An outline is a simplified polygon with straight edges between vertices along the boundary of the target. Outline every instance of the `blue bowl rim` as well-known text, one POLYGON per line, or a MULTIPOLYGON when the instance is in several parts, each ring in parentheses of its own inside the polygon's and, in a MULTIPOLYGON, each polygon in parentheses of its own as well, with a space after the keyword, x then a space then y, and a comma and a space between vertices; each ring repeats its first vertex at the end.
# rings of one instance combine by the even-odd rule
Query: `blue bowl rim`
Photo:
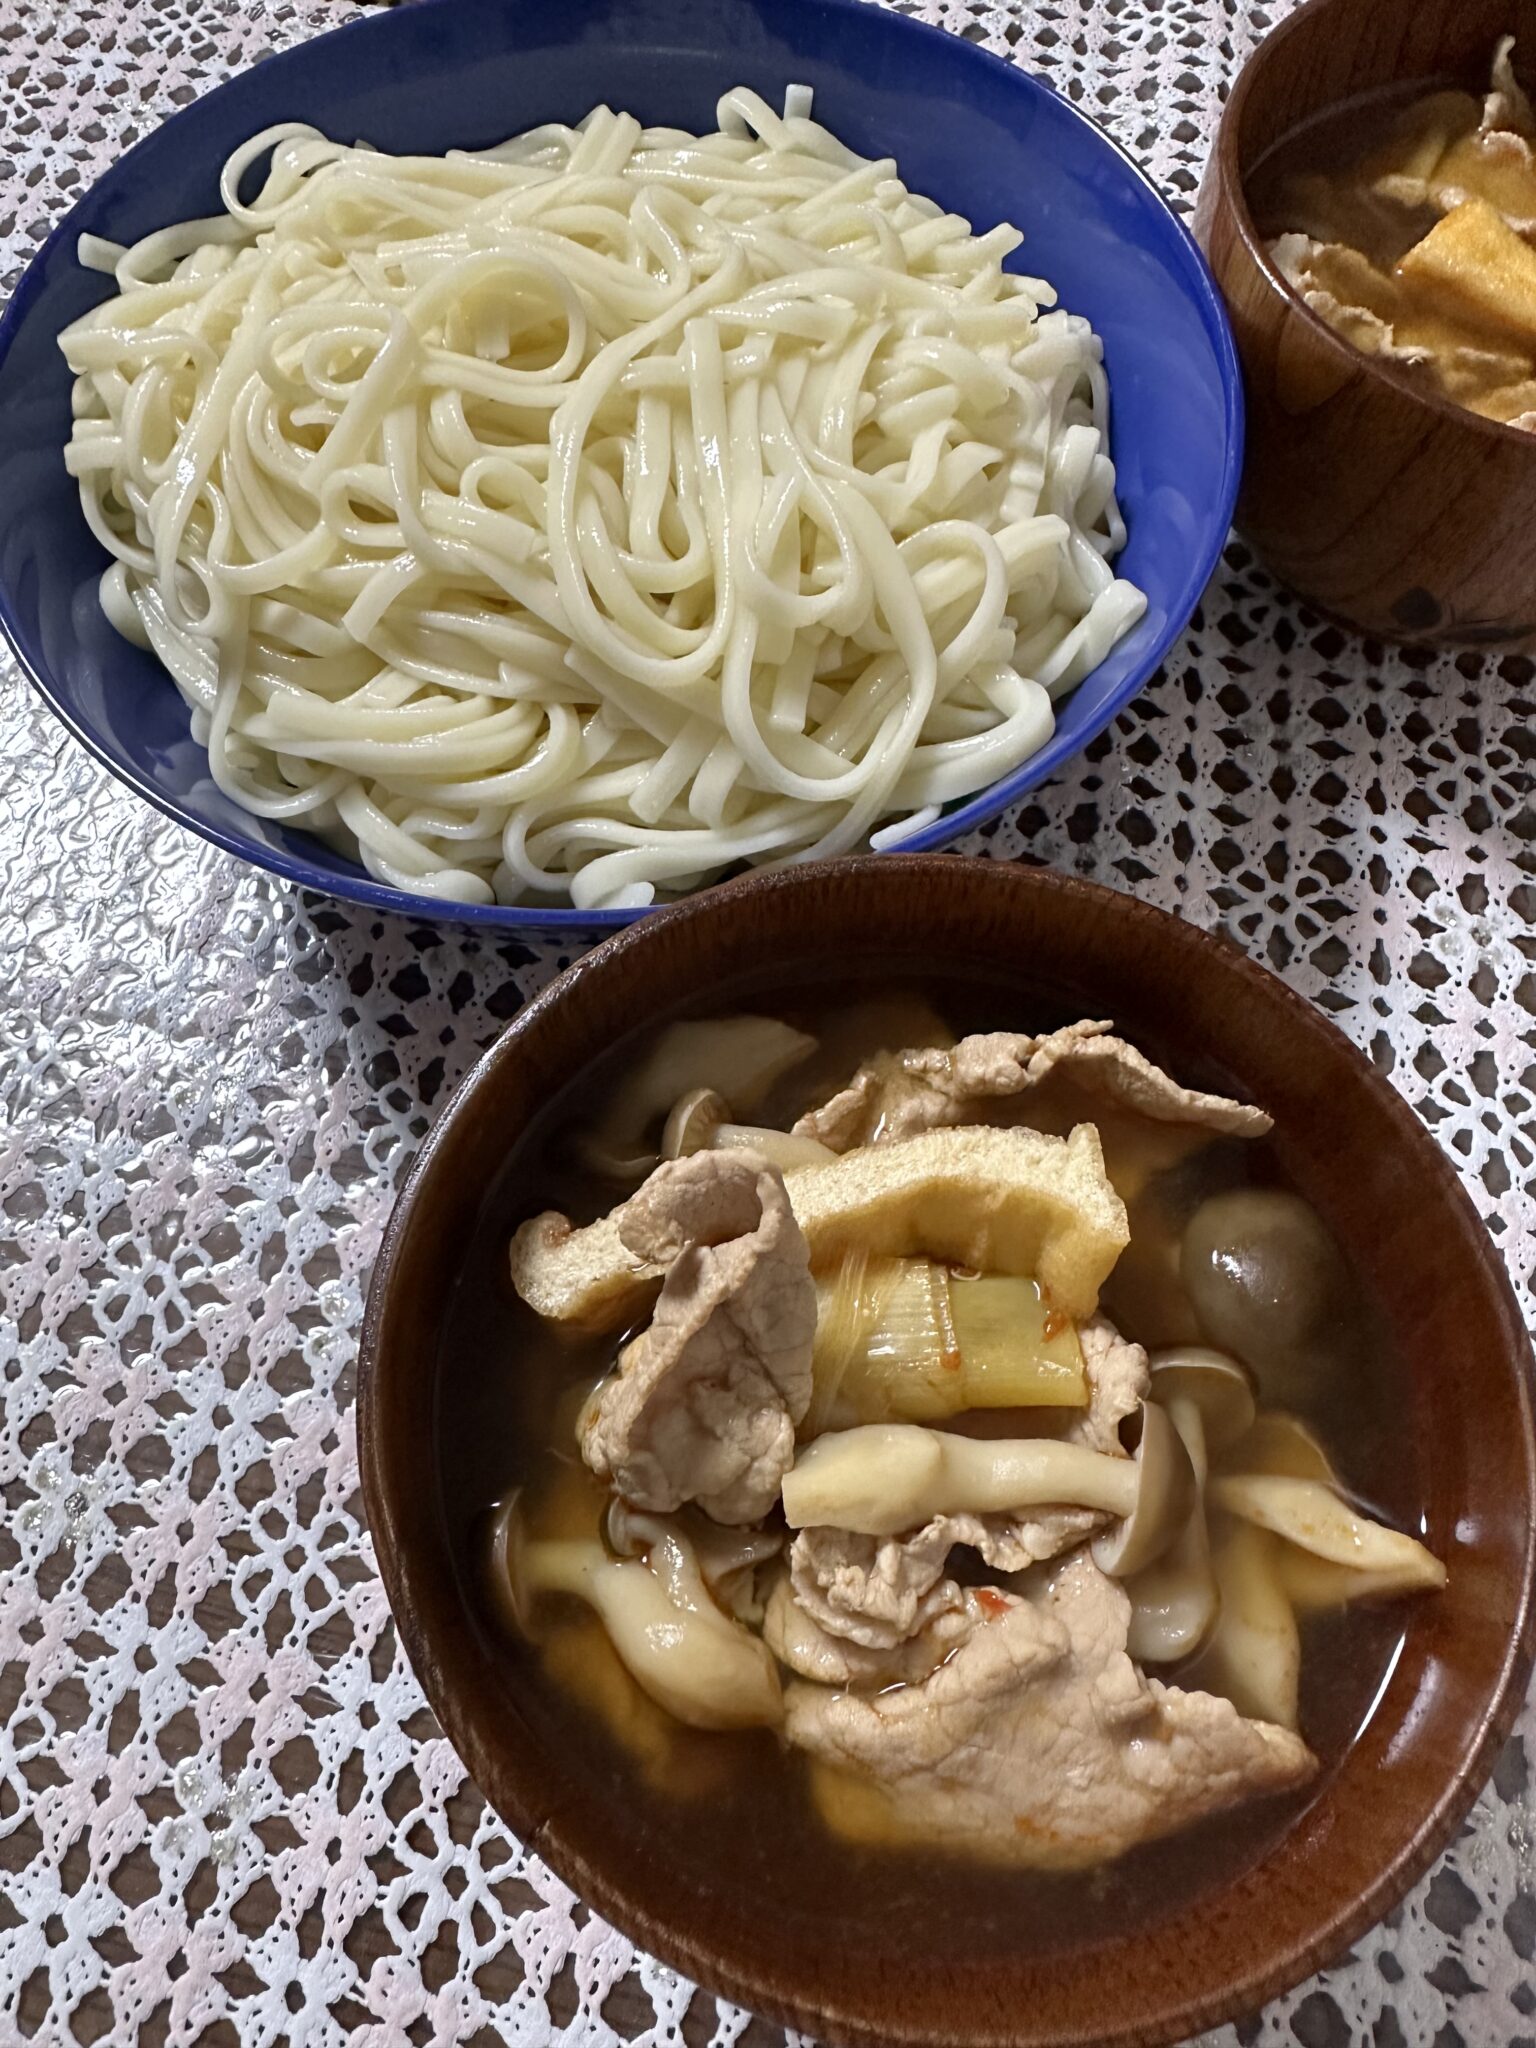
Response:
MULTIPOLYGON (((133 767, 113 759, 88 723, 81 720, 26 651, 8 592, 0 585, 0 631, 26 677, 67 730, 118 781, 185 830, 239 859, 298 887, 430 924, 566 934, 620 929, 660 908, 579 910, 572 906, 465 904, 411 892, 258 845, 225 826, 199 818, 133 767)), ((1006 75, 1014 84, 1051 93, 1064 111, 1115 157, 1167 218, 1192 265, 1191 286, 1218 360, 1222 388, 1225 456, 1217 509, 1221 517, 1199 563, 1197 592, 1204 589, 1219 562, 1232 521, 1244 456, 1244 415, 1241 369, 1226 307, 1200 245, 1145 170, 1116 139, 1039 75, 948 31, 865 0, 817 0, 818 10, 837 16, 880 14, 892 34, 964 47, 959 60, 1006 75)), ((1100 735, 1151 680, 1186 627, 1199 595, 1181 618, 1171 614, 1166 628, 1142 662, 1107 699, 1091 732, 1067 739, 1058 725, 1045 745, 1009 775, 884 851, 914 853, 942 849, 1002 813, 1100 735)), ((0 368, 40 292, 46 262, 60 244, 79 234, 75 218, 89 203, 99 179, 73 205, 32 256, 0 318, 0 368)), ((310 57, 317 42, 391 33, 392 12, 354 19, 264 59, 264 74, 310 57)), ((119 171, 179 117, 179 109, 124 152, 102 176, 119 171)), ((458 0, 413 0, 411 15, 451 8, 458 0)), ((220 93, 243 72, 213 88, 220 93)))

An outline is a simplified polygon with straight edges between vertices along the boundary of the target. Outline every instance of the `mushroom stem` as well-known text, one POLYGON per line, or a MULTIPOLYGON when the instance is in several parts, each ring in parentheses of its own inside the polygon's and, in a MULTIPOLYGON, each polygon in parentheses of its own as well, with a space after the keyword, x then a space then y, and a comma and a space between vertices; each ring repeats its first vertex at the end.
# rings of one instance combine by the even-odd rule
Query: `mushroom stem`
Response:
POLYGON ((1139 1491, 1139 1468, 1133 1461, 1054 1439, 979 1440, 907 1424, 870 1424, 823 1435, 803 1451, 783 1482, 783 1508, 790 1527, 829 1526, 876 1537, 894 1535, 947 1513, 986 1513, 1061 1504, 1097 1509, 1124 1518, 1132 1513, 1139 1491))
POLYGON ((1198 1683, 1229 1698, 1242 1714, 1293 1730, 1297 1729, 1301 1652, 1297 1626, 1279 1571, 1279 1554, 1285 1546, 1269 1531, 1234 1518, 1222 1521, 1214 1549, 1214 1563, 1221 1603, 1216 1631, 1198 1666, 1198 1683))
POLYGON ((1095 1564, 1109 1576, 1127 1579, 1146 1572, 1184 1535, 1192 1518, 1200 1515, 1199 1485, 1189 1455, 1168 1413, 1154 1401, 1144 1402, 1140 1411, 1141 1433, 1135 1456, 1138 1485, 1134 1506, 1118 1525, 1095 1538, 1091 1547, 1095 1564))
POLYGON ((1207 1477, 1209 1464, 1204 1420, 1199 1402, 1184 1394, 1174 1394, 1165 1399, 1164 1405, 1188 1452, 1198 1485, 1203 1490, 1207 1477))
POLYGON ((782 1172, 834 1163, 839 1155, 815 1139, 766 1127, 724 1121, 717 1125, 709 1141, 711 1149, 720 1150, 746 1149, 757 1153, 782 1172))
POLYGON ((714 1729, 780 1724, 783 1702, 776 1664, 762 1642, 724 1614, 711 1597, 690 1546, 673 1530, 659 1524, 645 1561, 610 1559, 596 1538, 510 1542, 504 1551, 515 1577, 512 1602, 521 1617, 538 1594, 560 1593, 580 1598, 595 1608, 621 1661, 644 1691, 677 1719, 696 1727, 714 1729))
POLYGON ((1298 1614, 1334 1609, 1363 1599, 1395 1596, 1421 1589, 1427 1583, 1416 1564, 1409 1569, 1371 1571, 1332 1562, 1273 1537, 1277 1551, 1277 1577, 1292 1607, 1298 1614))
POLYGON ((608 1561, 600 1545, 588 1539, 553 1538, 524 1543, 517 1555, 519 1605, 526 1611, 526 1602, 537 1594, 565 1594, 596 1604, 592 1589, 592 1575, 608 1561))
POLYGON ((1195 1500, 1185 1524, 1164 1554, 1130 1580, 1126 1589, 1133 1603, 1127 1647, 1137 1663, 1169 1663, 1191 1654, 1208 1634, 1216 1619, 1219 1603, 1202 1500, 1208 1469, 1205 1411, 1197 1395, 1184 1390, 1176 1376, 1166 1380, 1161 1402, 1187 1453, 1195 1482, 1195 1500))
POLYGON ((816 1041, 779 1020, 763 1016, 743 1015, 675 1023, 664 1030, 616 1089, 586 1150, 593 1164, 620 1177, 639 1179, 656 1163, 656 1154, 645 1139, 685 1091, 712 1091, 739 1111, 751 1113, 763 1100, 774 1081, 815 1050, 816 1041))
POLYGON ((1267 1410, 1258 1414, 1250 1428, 1216 1460, 1221 1468, 1230 1473, 1245 1476, 1255 1475, 1315 1480, 1336 1489, 1339 1483, 1327 1455, 1312 1430, 1295 1416, 1283 1410, 1267 1410))
POLYGON ((693 1507, 666 1516, 639 1512, 616 1495, 609 1504, 605 1525, 608 1544, 621 1558, 650 1557, 653 1564, 669 1562, 669 1554, 659 1548, 667 1537, 674 1535, 696 1563, 698 1572, 715 1603, 738 1621, 760 1620, 760 1606, 754 1595, 753 1576, 757 1567, 784 1549, 784 1533, 775 1529, 721 1526, 693 1507))
POLYGON ((1208 1492, 1212 1504, 1276 1534, 1323 1559, 1370 1573, 1391 1572, 1404 1590, 1415 1587, 1440 1588, 1448 1578, 1444 1565, 1414 1539, 1357 1514, 1330 1488, 1314 1480, 1260 1475, 1229 1475, 1214 1479, 1208 1492))

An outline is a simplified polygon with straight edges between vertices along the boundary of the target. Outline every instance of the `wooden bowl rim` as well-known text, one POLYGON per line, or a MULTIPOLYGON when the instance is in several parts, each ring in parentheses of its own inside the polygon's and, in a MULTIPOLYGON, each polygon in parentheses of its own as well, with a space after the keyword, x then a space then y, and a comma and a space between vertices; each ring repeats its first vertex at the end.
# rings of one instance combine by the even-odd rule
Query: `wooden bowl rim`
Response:
MULTIPOLYGON (((1284 278, 1273 261, 1250 213, 1239 157, 1238 137, 1248 98, 1256 80, 1278 49, 1295 33, 1302 32, 1315 16, 1373 4, 1373 0, 1306 0, 1268 32, 1241 68, 1221 114, 1210 162, 1218 180, 1220 202, 1229 210, 1245 248, 1268 285, 1340 362, 1455 428, 1459 427, 1497 447, 1524 444, 1536 458, 1536 433, 1478 414, 1435 391, 1418 389, 1403 372, 1366 354, 1337 333, 1284 278)), ((1346 100, 1321 103, 1311 111, 1318 115, 1346 100)))
MULTIPOLYGON (((1524 1456, 1525 1538, 1510 1636, 1452 1773, 1377 1877, 1353 1900, 1325 1900, 1321 1924, 1276 1955, 1256 1954, 1212 1990, 1192 1988, 1148 2018, 1130 2011, 1107 2031, 1011 2032, 1019 2048, 1168 2048, 1194 2034, 1245 2016, 1337 1958, 1397 1905, 1449 1842, 1479 1794, 1522 1707, 1536 1657, 1536 1362, 1508 1272, 1451 1162, 1414 1110, 1330 1017, 1228 940, 1129 894, 1047 869, 941 854, 853 857, 742 877, 626 928, 572 963, 523 1009, 462 1079, 409 1168, 383 1236, 368 1295, 359 1350, 358 1447, 361 1490, 378 1569, 402 1642, 435 1715, 460 1759, 479 1746, 476 1715, 441 1666, 465 1657, 467 1622, 456 1616, 446 1624, 450 1656, 440 1661, 411 1588, 414 1566, 394 1537, 389 1468, 396 1457, 377 1423, 378 1361, 403 1247, 453 1133, 472 1119, 481 1087, 517 1053, 523 1037, 580 994, 584 979, 684 922, 720 920, 752 897, 870 873, 886 888, 943 881, 963 869, 985 869, 998 889, 1027 888, 1057 896, 1065 904, 1096 905, 1170 944, 1218 959, 1236 989, 1284 1016, 1288 1028, 1329 1040, 1421 1165, 1431 1200, 1450 1203, 1472 1224, 1479 1280, 1509 1340, 1510 1378, 1524 1456)), ((800 2000, 793 1988, 793 1962, 740 1958, 740 1969, 719 1956, 710 1937, 655 1920, 648 1906, 563 1838, 560 1818, 535 1806, 529 1765, 499 1766, 498 1777, 518 1779, 486 1799, 516 1837, 547 1861, 589 1906, 646 1950, 708 1989, 783 2025, 861 2048, 997 2048, 1005 2036, 966 2024, 919 2030, 887 2015, 800 2000)), ((1067 1957, 1065 1968, 1101 1969, 1094 1957, 1067 1957)))

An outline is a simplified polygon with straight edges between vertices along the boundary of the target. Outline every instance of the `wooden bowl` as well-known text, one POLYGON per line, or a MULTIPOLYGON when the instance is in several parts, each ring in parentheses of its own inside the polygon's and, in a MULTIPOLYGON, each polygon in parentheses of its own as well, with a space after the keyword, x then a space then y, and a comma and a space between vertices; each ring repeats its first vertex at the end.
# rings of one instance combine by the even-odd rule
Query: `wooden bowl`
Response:
POLYGON ((390 1603, 425 1693, 467 1768, 503 1817, 599 1913, 702 1985, 825 2040, 893 2047, 1155 2047, 1247 2012, 1336 1956, 1396 1903, 1456 1830, 1512 1724, 1532 1665, 1536 1492, 1529 1349, 1507 1278, 1450 1165, 1402 1099, 1324 1016, 1225 942, 1130 897, 1047 872, 949 857, 884 857, 750 877, 662 912, 591 952, 525 1010, 462 1085, 424 1145, 388 1228, 370 1292, 361 1348, 361 1470, 368 1517, 390 1603), (1405 1364, 1399 1456, 1425 1509, 1425 1538, 1450 1566, 1449 1590, 1401 1610, 1406 1638, 1360 1739, 1281 1824, 1238 1831, 1237 1867, 1191 1902, 1151 1900, 1139 1924, 1084 1925, 1066 1949, 1043 1953, 1031 1918, 978 1910, 965 1955, 933 1946, 914 1904, 872 1927, 732 1836, 703 1853, 712 1808, 692 1807, 675 1828, 636 1808, 618 1779, 584 1762, 531 1654, 497 1629, 452 1532, 465 1521, 464 1489, 445 1485, 438 1447, 446 1399, 517 1367, 503 1345, 506 1238, 533 1198, 512 1152, 533 1121, 615 1043, 681 1008, 781 1001, 809 985, 941 976, 1001 989, 1020 1025, 1078 1015, 1109 1016, 1192 1079, 1245 1094, 1272 1110, 1281 1168, 1318 1205, 1379 1302, 1405 1364), (449 1341, 467 1289, 483 1291, 480 1345, 449 1341))
POLYGON ((1250 214, 1244 188, 1257 162, 1276 141, 1326 108, 1397 83, 1454 77, 1482 91, 1497 38, 1513 32, 1523 83, 1536 84, 1536 0, 1308 0, 1261 44, 1242 71, 1225 110, 1197 207, 1196 228, 1227 301, 1245 377, 1248 452, 1236 523, 1271 570, 1317 608, 1375 635, 1447 648, 1536 646, 1536 435, 1471 414, 1362 355, 1303 304, 1275 270, 1250 214))

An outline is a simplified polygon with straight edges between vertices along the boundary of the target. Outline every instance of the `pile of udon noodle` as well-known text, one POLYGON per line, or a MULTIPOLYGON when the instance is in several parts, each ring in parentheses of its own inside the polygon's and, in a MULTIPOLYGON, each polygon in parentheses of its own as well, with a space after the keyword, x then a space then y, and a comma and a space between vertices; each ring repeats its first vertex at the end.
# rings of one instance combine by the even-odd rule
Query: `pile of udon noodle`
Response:
MULTIPOLYGON (((608 1215, 580 1229, 552 1211, 525 1223, 511 1245, 512 1278, 528 1304, 570 1331, 631 1333, 574 1420, 585 1468, 562 1506, 515 1496, 495 1525, 493 1585, 535 1641, 573 1596, 595 1612, 632 1680, 668 1715, 697 1728, 773 1727, 806 1756, 816 1803, 831 1827, 855 1839, 948 1844, 1012 1863, 1071 1866, 1109 1857, 1245 1798, 1301 1785, 1317 1766, 1298 1730, 1299 1615, 1356 1598, 1442 1585, 1445 1571, 1418 1542, 1363 1515, 1298 1417, 1257 1406, 1251 1374, 1231 1356, 1195 1344, 1149 1356, 1098 1312, 1098 1293, 1128 1244, 1127 1209, 1107 1173, 1098 1124, 1112 1130, 1122 1192, 1220 1133, 1239 1146, 1270 1128, 1260 1109, 1183 1088, 1098 1022, 1034 1037, 998 1032, 878 1055, 788 1132, 737 1123, 815 1043, 775 1019, 740 1017, 672 1027, 627 1082, 596 1141, 593 1163, 643 1184, 608 1215), (1057 1133, 1030 1123, 1061 1082, 1097 1115, 1057 1133), (1153 1675, 1197 1652, 1198 1691, 1153 1675)), ((1326 1236, 1310 1208, 1284 1191, 1256 1188, 1235 1197, 1303 1250, 1326 1236)))
POLYGON ((719 102, 720 132, 698 138, 600 107, 577 127, 545 126, 488 151, 397 157, 290 124, 242 143, 223 172, 223 213, 161 230, 128 250, 87 237, 81 258, 114 274, 118 291, 60 337, 77 382, 68 461, 93 530, 114 558, 101 587, 112 623, 157 654, 185 695, 217 785, 248 810, 334 838, 388 884, 449 899, 637 907, 739 863, 830 855, 917 825, 1012 772, 1050 737, 1054 700, 1092 670, 1145 609, 1144 595, 1109 566, 1125 540, 1108 449, 1108 396, 1098 337, 1044 282, 1003 271, 1022 236, 1004 224, 980 235, 809 119, 809 92, 792 86, 782 118, 744 88, 719 102), (254 198, 240 188, 270 151, 270 170, 254 198))

